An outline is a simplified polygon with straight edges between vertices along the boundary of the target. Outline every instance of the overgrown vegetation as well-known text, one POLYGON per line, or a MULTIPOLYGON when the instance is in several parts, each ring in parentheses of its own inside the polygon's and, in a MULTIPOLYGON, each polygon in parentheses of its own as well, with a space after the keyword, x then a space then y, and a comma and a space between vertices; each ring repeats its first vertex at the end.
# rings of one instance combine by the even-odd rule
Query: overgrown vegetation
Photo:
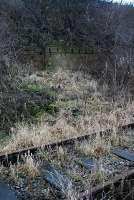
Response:
MULTIPOLYGON (((133 5, 126 5, 100 0, 64 0, 60 1, 52 0, 0 0, 0 66, 0 153, 5 153, 33 146, 39 146, 53 142, 82 135, 89 134, 111 128, 113 129, 112 135, 106 140, 98 135, 92 142, 88 141, 75 145, 74 149, 78 151, 81 155, 87 156, 89 155, 95 159, 108 155, 112 146, 127 145, 133 147, 133 139, 126 137, 124 133, 117 136, 118 126, 134 122, 134 102, 133 98, 134 92, 134 19, 134 9, 133 5), (56 51, 55 55, 51 52, 56 51)), ((46 152, 40 152, 36 159, 31 155, 27 155, 22 162, 14 166, 12 164, 8 170, 2 166, 0 168, 0 173, 11 179, 10 181, 17 182, 21 185, 25 174, 28 178, 28 190, 31 190, 31 180, 37 179, 40 176, 39 169, 43 161, 47 159, 46 152)), ((68 170, 68 174, 74 179, 82 184, 85 188, 90 185, 95 185, 107 179, 102 170, 97 170, 92 172, 85 182, 78 175, 77 168, 72 171, 68 170)), ((60 147, 57 151, 56 157, 49 155, 52 163, 57 162, 57 165, 64 168, 66 164, 72 157, 68 156, 67 150, 60 147)), ((78 199, 76 192, 69 190, 67 195, 68 199, 78 199)), ((46 193, 52 193, 46 184, 46 193)))

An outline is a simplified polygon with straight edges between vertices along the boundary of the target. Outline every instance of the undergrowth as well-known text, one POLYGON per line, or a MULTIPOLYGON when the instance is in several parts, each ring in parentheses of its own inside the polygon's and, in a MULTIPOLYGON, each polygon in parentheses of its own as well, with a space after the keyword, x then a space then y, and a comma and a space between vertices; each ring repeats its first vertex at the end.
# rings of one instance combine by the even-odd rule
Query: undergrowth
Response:
MULTIPOLYGON (((34 74, 25 76, 23 79, 24 84, 21 85, 21 88, 26 89, 34 94, 38 94, 40 101, 38 102, 31 102, 30 105, 25 105, 26 113, 30 113, 29 117, 31 116, 36 119, 36 123, 33 123, 28 120, 28 124, 26 121, 17 122, 15 126, 11 127, 10 139, 8 143, 1 151, 10 151, 30 146, 35 146, 45 144, 49 142, 59 141, 63 139, 75 137, 81 135, 90 134, 93 132, 98 132, 105 129, 111 128, 113 129, 113 133, 117 131, 118 126, 133 122, 133 113, 134 109, 133 102, 131 99, 125 102, 125 100, 120 98, 115 103, 112 98, 109 98, 104 94, 103 87, 98 84, 97 81, 92 79, 89 75, 85 75, 79 72, 73 72, 69 70, 64 70, 60 68, 53 72, 41 71, 34 74), (41 95, 41 91, 48 91, 48 97, 41 95), (51 99, 48 104, 43 103, 45 100, 45 98, 51 99)), ((117 136, 113 134, 113 139, 117 136)), ((106 94, 106 86, 104 89, 106 94)))

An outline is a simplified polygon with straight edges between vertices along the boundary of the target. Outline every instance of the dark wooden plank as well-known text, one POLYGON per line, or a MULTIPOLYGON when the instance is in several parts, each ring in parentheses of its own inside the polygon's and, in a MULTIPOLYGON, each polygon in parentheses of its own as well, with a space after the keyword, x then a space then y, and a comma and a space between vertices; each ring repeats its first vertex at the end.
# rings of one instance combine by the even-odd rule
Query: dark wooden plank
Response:
POLYGON ((64 194, 71 186, 72 188, 72 184, 71 180, 58 169, 51 165, 50 163, 46 162, 41 172, 42 172, 43 179, 47 181, 48 183, 57 189, 63 192, 64 194))
POLYGON ((0 200, 17 200, 17 199, 14 192, 5 184, 4 183, 0 183, 0 200))
POLYGON ((80 160, 76 161, 78 164, 87 169, 90 171, 95 167, 95 163, 93 159, 87 158, 81 158, 80 160))
POLYGON ((129 149, 116 148, 112 150, 112 153, 117 156, 123 159, 134 162, 134 150, 133 152, 128 150, 129 149))

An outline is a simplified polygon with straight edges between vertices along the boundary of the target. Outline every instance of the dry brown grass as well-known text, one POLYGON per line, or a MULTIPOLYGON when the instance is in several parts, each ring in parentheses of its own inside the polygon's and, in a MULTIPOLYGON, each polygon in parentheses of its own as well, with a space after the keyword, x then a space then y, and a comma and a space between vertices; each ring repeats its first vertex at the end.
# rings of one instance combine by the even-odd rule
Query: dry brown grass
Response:
POLYGON ((101 137, 99 133, 97 134, 95 138, 89 141, 85 141, 79 144, 80 143, 76 143, 76 144, 75 148, 80 152, 85 155, 88 156, 99 158, 110 153, 112 147, 115 146, 121 146, 125 145, 128 139, 128 138, 123 132, 121 135, 116 132, 113 131, 110 136, 101 137))
MULTIPOLYGON (((9 152, 31 146, 37 146, 48 143, 58 141, 64 139, 92 133, 93 132, 98 132, 108 128, 113 128, 113 137, 111 137, 116 139, 117 126, 125 124, 130 123, 134 121, 133 115, 134 109, 134 101, 129 101, 125 104, 120 101, 116 103, 108 100, 100 94, 100 90, 103 94, 102 90, 95 80, 92 80, 90 77, 84 76, 80 73, 74 73, 60 69, 58 71, 49 73, 43 72, 38 78, 38 73, 29 77, 24 80, 31 83, 36 82, 37 84, 41 84, 45 87, 53 88, 54 87, 58 89, 57 93, 58 97, 54 105, 58 105, 60 111, 58 115, 54 119, 55 123, 51 125, 47 122, 49 118, 46 114, 42 116, 40 122, 36 125, 18 124, 16 126, 13 130, 11 134, 11 138, 7 145, 0 152, 9 152), (80 112, 77 117, 73 117, 71 110, 74 108, 78 108, 80 112)), ((99 146, 104 146, 104 144, 100 144, 99 146)), ((106 86, 104 88, 106 91, 106 86)))
POLYGON ((86 155, 97 157, 99 157, 109 153, 110 151, 111 146, 110 142, 106 142, 106 141, 101 139, 100 137, 96 137, 93 141, 85 142, 82 143, 78 145, 76 145, 76 149, 82 153, 86 155))
POLYGON ((39 170, 40 163, 33 158, 32 155, 27 155, 23 158, 23 162, 18 161, 17 165, 13 165, 11 164, 9 168, 9 171, 11 179, 16 183, 22 182, 21 181, 21 177, 26 176, 29 178, 27 179, 33 179, 38 176, 39 176, 40 173, 39 170))

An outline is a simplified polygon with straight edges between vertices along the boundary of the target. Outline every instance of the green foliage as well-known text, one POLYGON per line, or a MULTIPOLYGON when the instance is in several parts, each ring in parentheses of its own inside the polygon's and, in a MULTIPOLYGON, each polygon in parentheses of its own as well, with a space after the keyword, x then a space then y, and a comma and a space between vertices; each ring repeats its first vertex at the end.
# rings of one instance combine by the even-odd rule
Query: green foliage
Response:
POLYGON ((22 86, 22 90, 29 92, 37 93, 35 92, 45 93, 49 96, 48 97, 55 99, 56 99, 57 94, 56 93, 56 92, 54 88, 51 88, 45 85, 43 85, 39 83, 29 83, 31 84, 26 84, 22 86))
POLYGON ((37 119, 39 119, 44 112, 47 112, 48 114, 55 115, 57 112, 58 114, 58 107, 52 105, 48 103, 49 104, 34 104, 27 107, 29 108, 27 108, 29 113, 30 113, 31 116, 37 119))
POLYGON ((7 96, 3 101, 6 106, 7 107, 1 106, 3 105, 0 106, 1 110, 0 121, 0 130, 4 130, 3 129, 7 130, 15 124, 23 121, 29 123, 34 123, 38 122, 43 114, 48 113, 51 115, 55 116, 58 112, 58 107, 51 104, 56 101, 57 96, 56 92, 53 88, 47 87, 45 85, 38 83, 25 83, 21 86, 20 91, 12 96, 7 96))
MULTIPOLYGON (((57 106, 52 105, 56 98, 56 91, 52 88, 46 86, 40 83, 28 83, 22 86, 22 90, 35 94, 37 93, 41 94, 45 94, 45 96, 41 98, 44 98, 39 100, 41 101, 39 102, 30 102, 26 104, 25 110, 27 114, 26 115, 33 117, 31 118, 39 119, 44 113, 45 112, 50 113, 48 114, 55 115, 58 111, 58 110, 57 106)), ((22 112, 25 116, 25 114, 22 110, 22 112)))
POLYGON ((38 92, 43 90, 43 86, 41 84, 31 83, 32 84, 27 84, 23 86, 23 88, 25 91, 38 92))
MULTIPOLYGON (((66 100, 58 102, 55 103, 55 106, 61 108, 63 108, 65 110, 70 110, 72 114, 74 117, 78 117, 80 114, 80 110, 79 105, 77 101, 78 100, 70 100, 66 99, 66 100)), ((54 104, 53 105, 54 107, 54 104)))

